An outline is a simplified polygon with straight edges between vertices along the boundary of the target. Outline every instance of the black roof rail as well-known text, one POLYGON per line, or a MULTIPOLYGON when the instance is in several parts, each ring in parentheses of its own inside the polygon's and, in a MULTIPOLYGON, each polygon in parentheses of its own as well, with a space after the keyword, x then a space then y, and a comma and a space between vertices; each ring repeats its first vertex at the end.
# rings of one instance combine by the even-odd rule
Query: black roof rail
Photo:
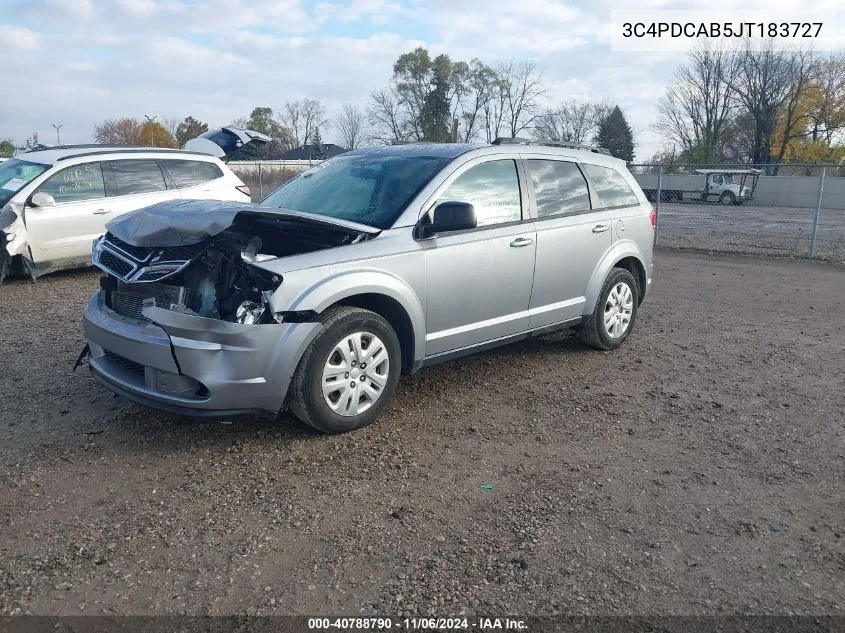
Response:
POLYGON ((128 154, 158 152, 171 153, 176 155, 211 156, 210 154, 201 152, 181 150, 172 148, 161 148, 149 147, 141 149, 127 146, 127 148, 112 148, 89 152, 82 152, 59 157, 54 160, 58 162, 84 156, 97 156, 105 154, 114 154, 112 153, 128 154))
POLYGON ((534 140, 521 137, 498 137, 491 143, 494 145, 537 145, 559 147, 593 152, 607 155, 611 155, 610 151, 604 148, 584 145, 565 141, 543 140, 534 140))
POLYGON ((32 152, 69 149, 81 149, 90 148, 105 147, 105 144, 72 144, 46 145, 40 144, 34 147, 24 150, 25 153, 32 152))
POLYGON ((43 151, 73 149, 90 149, 94 148, 109 149, 113 151, 120 151, 126 149, 145 149, 168 150, 179 151, 174 148, 156 147, 137 145, 124 145, 97 143, 90 143, 86 144, 71 144, 49 145, 40 144, 29 149, 19 150, 20 153, 25 153, 43 151))

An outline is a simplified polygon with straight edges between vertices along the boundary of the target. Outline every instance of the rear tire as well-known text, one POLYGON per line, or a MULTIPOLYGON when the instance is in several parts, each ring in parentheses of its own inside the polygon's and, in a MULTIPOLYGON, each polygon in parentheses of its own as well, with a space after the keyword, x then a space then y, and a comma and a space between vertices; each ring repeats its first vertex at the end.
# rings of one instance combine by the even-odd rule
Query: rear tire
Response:
POLYGON ((605 279, 593 312, 582 324, 580 328, 582 339, 585 343, 598 349, 607 350, 617 348, 627 339, 635 325, 639 301, 638 286, 632 274, 627 270, 620 268, 613 268, 605 279))
POLYGON ((728 192, 723 192, 720 197, 720 203, 725 206, 730 206, 735 204, 735 197, 732 193, 728 192))
POLYGON ((369 310, 344 306, 328 309, 321 317, 322 328, 304 353, 293 376, 289 390, 288 403, 293 414, 301 421, 325 433, 342 433, 364 427, 374 422, 391 398, 398 383, 402 363, 400 343, 394 330, 384 318, 369 310))

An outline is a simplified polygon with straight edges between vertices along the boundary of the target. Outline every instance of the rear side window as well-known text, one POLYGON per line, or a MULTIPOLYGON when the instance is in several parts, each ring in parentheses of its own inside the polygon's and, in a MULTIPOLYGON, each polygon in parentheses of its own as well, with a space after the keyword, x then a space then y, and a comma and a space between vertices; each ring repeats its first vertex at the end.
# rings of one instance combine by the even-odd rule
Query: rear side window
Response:
POLYGON ((155 160, 142 160, 132 160, 110 161, 103 164, 103 174, 105 181, 106 196, 112 197, 163 191, 167 189, 163 173, 155 160))
POLYGON ((166 170, 172 178, 177 188, 186 188, 202 184, 223 176, 223 173, 218 166, 211 162, 187 160, 166 160, 161 162, 166 170))
POLYGON ((37 192, 43 192, 51 195, 57 204, 97 199, 105 197, 104 184, 100 163, 88 163, 73 166, 63 169, 55 174, 37 188, 37 192))
POLYGON ((603 166, 585 164, 584 166, 593 184, 604 207, 612 207, 631 206, 639 204, 639 200, 623 176, 615 169, 603 166))
POLYGON ((495 160, 472 167, 462 174, 441 194, 437 203, 446 201, 467 202, 474 205, 478 226, 507 223, 521 220, 521 201, 518 174, 513 160, 495 160))
POLYGON ((551 160, 530 159, 526 162, 529 174, 532 179, 535 195, 538 217, 541 218, 582 211, 590 210, 590 200, 588 188, 585 178, 575 163, 551 160))

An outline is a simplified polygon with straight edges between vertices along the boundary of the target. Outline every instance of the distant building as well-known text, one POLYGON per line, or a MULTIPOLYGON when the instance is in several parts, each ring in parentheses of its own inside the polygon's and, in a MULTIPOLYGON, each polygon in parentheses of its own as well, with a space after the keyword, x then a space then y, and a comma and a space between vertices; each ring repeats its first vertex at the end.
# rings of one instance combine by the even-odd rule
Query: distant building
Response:
MULTIPOLYGON (((286 151, 279 158, 282 160, 315 160, 315 146, 310 144, 286 151)), ((327 143, 323 145, 326 158, 331 158, 348 151, 347 149, 335 144, 327 143)))

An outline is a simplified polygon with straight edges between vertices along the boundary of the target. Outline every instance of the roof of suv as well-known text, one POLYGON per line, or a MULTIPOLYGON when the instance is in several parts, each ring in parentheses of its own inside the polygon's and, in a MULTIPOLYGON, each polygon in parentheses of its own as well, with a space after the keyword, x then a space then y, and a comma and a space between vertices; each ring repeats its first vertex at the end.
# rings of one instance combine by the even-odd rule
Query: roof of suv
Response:
POLYGON ((81 156, 107 154, 123 154, 146 153, 195 155, 210 157, 209 155, 168 148, 136 146, 121 146, 97 144, 90 144, 86 145, 63 145, 17 153, 14 158, 45 164, 53 164, 60 161, 81 156))

